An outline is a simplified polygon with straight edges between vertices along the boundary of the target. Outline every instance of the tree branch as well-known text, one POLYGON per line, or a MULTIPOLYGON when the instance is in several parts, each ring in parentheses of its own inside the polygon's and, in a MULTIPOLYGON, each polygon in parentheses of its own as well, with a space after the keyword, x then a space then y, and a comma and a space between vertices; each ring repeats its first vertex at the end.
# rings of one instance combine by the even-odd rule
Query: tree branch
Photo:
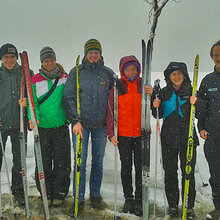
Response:
MULTIPOLYGON (((150 31, 150 35, 149 37, 151 41, 153 47, 153 43, 157 26, 158 22, 158 19, 162 11, 162 10, 165 6, 170 0, 143 0, 146 2, 151 6, 151 8, 149 12, 149 19, 148 23, 151 23, 151 19, 153 15, 153 19, 150 31)), ((183 0, 172 0, 176 3, 179 3, 183 0)))

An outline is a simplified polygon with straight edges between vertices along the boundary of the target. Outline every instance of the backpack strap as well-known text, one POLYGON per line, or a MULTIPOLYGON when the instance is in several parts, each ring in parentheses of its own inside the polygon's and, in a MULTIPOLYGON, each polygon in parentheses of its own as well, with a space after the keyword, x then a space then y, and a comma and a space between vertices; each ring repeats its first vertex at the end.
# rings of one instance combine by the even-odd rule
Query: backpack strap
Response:
POLYGON ((56 77, 56 79, 53 85, 46 95, 39 101, 39 105, 40 105, 48 99, 51 94, 52 94, 56 87, 58 83, 60 76, 56 77))

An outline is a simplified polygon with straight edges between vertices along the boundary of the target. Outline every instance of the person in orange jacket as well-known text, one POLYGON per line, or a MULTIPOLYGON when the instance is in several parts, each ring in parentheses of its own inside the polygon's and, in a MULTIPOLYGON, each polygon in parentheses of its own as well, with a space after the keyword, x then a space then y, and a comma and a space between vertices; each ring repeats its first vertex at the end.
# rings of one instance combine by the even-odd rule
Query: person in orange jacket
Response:
POLYGON ((121 178, 125 200, 123 208, 123 212, 128 213, 133 213, 136 215, 141 216, 143 211, 142 210, 142 179, 141 156, 141 80, 140 76, 141 68, 139 62, 135 56, 127 56, 121 58, 119 67, 120 71, 121 77, 118 82, 118 140, 114 135, 113 105, 114 103, 114 90, 112 87, 108 102, 107 123, 107 131, 108 137, 114 146, 118 146, 120 156, 121 164, 121 178), (133 161, 134 159, 135 173, 135 195, 133 194, 132 177, 132 167, 133 161))

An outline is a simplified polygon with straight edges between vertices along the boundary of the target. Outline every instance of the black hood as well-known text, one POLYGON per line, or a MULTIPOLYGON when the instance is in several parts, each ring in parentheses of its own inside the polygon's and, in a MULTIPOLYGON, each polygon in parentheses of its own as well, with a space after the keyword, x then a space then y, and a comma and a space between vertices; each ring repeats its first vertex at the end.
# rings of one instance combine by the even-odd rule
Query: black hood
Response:
POLYGON ((181 62, 170 62, 166 69, 165 68, 164 74, 165 80, 167 83, 170 82, 170 75, 173 71, 177 70, 181 71, 184 75, 184 82, 190 82, 189 74, 188 73, 186 64, 181 62))

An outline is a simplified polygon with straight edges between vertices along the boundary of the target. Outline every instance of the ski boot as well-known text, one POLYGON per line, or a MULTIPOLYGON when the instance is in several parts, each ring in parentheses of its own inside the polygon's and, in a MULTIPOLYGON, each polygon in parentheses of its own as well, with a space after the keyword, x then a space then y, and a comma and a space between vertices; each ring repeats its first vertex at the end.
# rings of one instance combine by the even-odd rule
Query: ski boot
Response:
POLYGON ((14 195, 14 199, 17 206, 18 205, 20 207, 25 207, 25 203, 24 196, 23 194, 19 195, 14 195))
POLYGON ((196 218, 196 217, 195 213, 193 209, 188 209, 187 214, 187 220, 195 220, 196 218))
POLYGON ((134 210, 134 214, 141 217, 143 214, 142 199, 135 199, 134 210))
POLYGON ((171 220, 178 219, 178 211, 179 213, 178 207, 169 207, 168 210, 169 219, 171 220))
POLYGON ((130 213, 130 214, 134 213, 134 206, 135 204, 133 198, 127 198, 125 201, 123 208, 123 212, 126 213, 130 213))
POLYGON ((106 208, 106 205, 102 198, 103 197, 90 197, 90 201, 92 205, 92 206, 94 209, 103 210, 106 208))

